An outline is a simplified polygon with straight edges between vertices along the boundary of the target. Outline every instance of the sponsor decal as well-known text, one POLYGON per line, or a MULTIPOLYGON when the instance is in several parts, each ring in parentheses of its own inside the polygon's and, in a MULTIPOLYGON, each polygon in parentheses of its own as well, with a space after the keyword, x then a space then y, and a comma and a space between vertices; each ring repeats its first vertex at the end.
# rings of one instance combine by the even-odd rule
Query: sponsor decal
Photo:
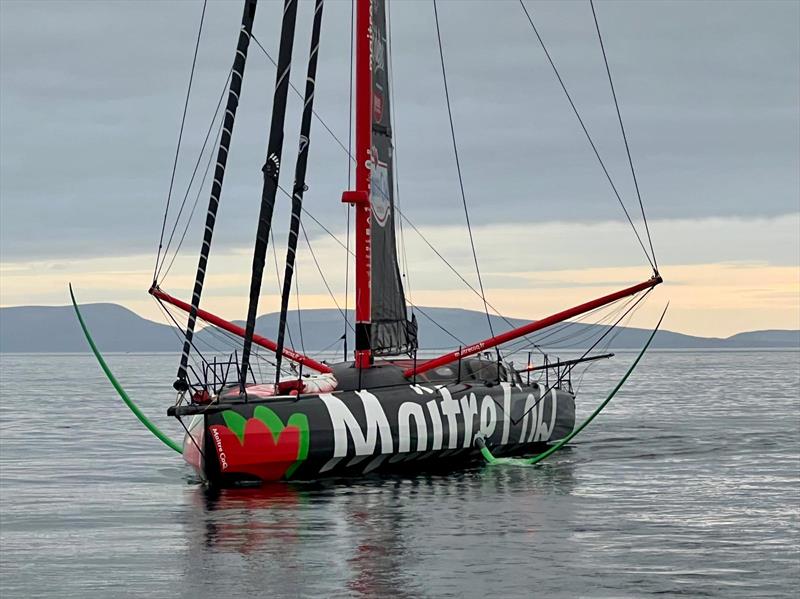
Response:
MULTIPOLYGON (((423 452, 447 449, 452 450, 473 448, 477 433, 500 444, 548 441, 555 430, 557 411, 557 395, 554 389, 549 401, 539 401, 533 393, 517 397, 514 401, 524 403, 524 414, 518 437, 516 432, 511 436, 512 389, 510 384, 502 383, 502 398, 487 394, 480 398, 474 393, 467 393, 456 399, 446 387, 437 388, 438 395, 423 403, 409 401, 400 403, 397 410, 396 446, 389 420, 377 396, 369 391, 356 392, 363 408, 363 419, 357 418, 343 400, 331 394, 320 394, 320 398, 327 409, 332 424, 334 448, 332 459, 395 453, 423 452)), ((423 393, 422 387, 414 390, 416 395, 423 393)))
MULTIPOLYGON (((372 212, 376 223, 383 228, 388 220, 391 209, 388 164, 377 161, 371 173, 371 185, 370 196, 372 212)), ((373 149, 373 156, 377 156, 377 152, 373 149)))
POLYGON ((373 93, 373 123, 382 123, 384 101, 383 94, 379 90, 375 89, 373 93))
POLYGON ((227 469, 228 465, 226 458, 226 455, 223 448, 219 432, 216 428, 212 428, 212 433, 217 451, 219 460, 223 471, 227 469))
POLYGON ((376 74, 381 71, 385 72, 386 60, 386 41, 378 36, 373 42, 373 50, 372 54, 373 62, 373 72, 376 74))
POLYGON ((253 418, 246 418, 234 410, 226 410, 221 413, 226 425, 211 425, 210 429, 222 470, 235 473, 249 474, 266 481, 290 477, 308 456, 309 440, 309 429, 306 415, 299 413, 292 414, 285 424, 273 410, 264 406, 256 406, 253 418))

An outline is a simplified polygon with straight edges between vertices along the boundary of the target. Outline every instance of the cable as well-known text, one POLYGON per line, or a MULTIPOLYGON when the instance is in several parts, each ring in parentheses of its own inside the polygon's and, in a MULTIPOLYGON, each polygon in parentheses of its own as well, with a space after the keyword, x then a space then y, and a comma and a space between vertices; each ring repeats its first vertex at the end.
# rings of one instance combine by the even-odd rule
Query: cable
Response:
MULTIPOLYGON (((180 210, 165 250, 164 251, 164 259, 158 273, 159 282, 163 283, 170 271, 176 259, 184 241, 196 210, 206 180, 214 157, 213 150, 209 155, 208 161, 194 201, 183 231, 168 266, 162 275, 161 270, 167 259, 167 254, 180 218, 185 203, 194 178, 194 172, 180 210)), ((215 137, 215 146, 219 143, 224 121, 220 121, 217 133, 215 137)), ((202 153, 205 147, 205 141, 201 152, 202 153)))
MULTIPOLYGON (((326 233, 351 256, 355 254, 349 249, 349 238, 348 240, 348 244, 343 243, 340 239, 315 217, 304 207, 303 209, 303 213, 310 218, 326 233)), ((291 197, 287 191, 281 187, 279 188, 282 192, 289 197, 291 197)))
MULTIPOLYGON (((355 159, 341 141, 329 127, 322 118, 318 115, 316 111, 312 111, 314 116, 328 132, 337 143, 350 157, 353 162, 355 159)), ((277 63, 267 51, 256 37, 254 34, 251 38, 273 65, 277 67, 277 63)), ((289 86, 302 101, 303 95, 289 80, 289 86)))
POLYGON ((418 306, 409 301, 408 303, 412 306, 412 308, 419 312, 424 316, 431 322, 441 330, 461 345, 466 346, 467 344, 462 340, 440 324, 428 314, 424 310, 418 306))
POLYGON ((176 150, 173 165, 165 211, 161 231, 156 261, 154 269, 153 282, 155 284, 157 278, 157 274, 165 229, 177 167, 180 151, 185 123, 196 64, 207 4, 207 0, 204 0, 202 9, 200 22, 195 46, 189 80, 186 94, 176 150))
POLYGON ((436 0, 433 0, 433 4, 437 37, 443 80, 445 95, 452 141, 461 194, 472 253, 480 289, 480 292, 484 305, 486 317, 491 336, 494 337, 494 332, 485 295, 483 284, 477 257, 465 194, 455 133, 448 87, 438 15, 437 4, 436 0))
POLYGON ((648 261, 655 271, 656 267, 647 250, 624 204, 618 191, 580 114, 558 70, 523 1, 519 0, 521 6, 558 80, 561 87, 564 92, 593 151, 625 215, 635 234, 638 241, 648 261))
POLYGON ((348 321, 346 314, 340 306, 330 286, 318 261, 304 226, 301 221, 301 230, 317 270, 330 296, 341 316, 344 318, 346 327, 349 326, 350 329, 354 331, 354 327, 348 321))
MULTIPOLYGON (((423 241, 442 261, 469 289, 479 297, 481 297, 480 292, 473 287, 461 274, 433 245, 404 213, 403 213, 398 206, 394 207, 401 217, 401 221, 405 220, 423 241)), ((499 310, 486 300, 487 304, 497 316, 503 320, 506 324, 512 328, 516 326, 507 318, 501 314, 499 310)), ((522 338, 530 341, 529 337, 522 338)), ((540 348, 536 347, 537 350, 541 352, 540 348)))
POLYGON ((608 78, 623 139, 634 185, 641 211, 642 216, 655 269, 657 273, 658 267, 650 232, 643 205, 643 203, 628 142, 626 133, 621 115, 620 109, 613 82, 602 36, 600 30, 595 9, 593 0, 589 0, 596 30, 602 53, 608 78))
POLYGON ((296 269, 296 276, 294 276, 295 290, 297 313, 298 328, 300 341, 301 349, 302 354, 306 354, 302 327, 301 308, 300 301, 299 278, 299 269, 296 269))

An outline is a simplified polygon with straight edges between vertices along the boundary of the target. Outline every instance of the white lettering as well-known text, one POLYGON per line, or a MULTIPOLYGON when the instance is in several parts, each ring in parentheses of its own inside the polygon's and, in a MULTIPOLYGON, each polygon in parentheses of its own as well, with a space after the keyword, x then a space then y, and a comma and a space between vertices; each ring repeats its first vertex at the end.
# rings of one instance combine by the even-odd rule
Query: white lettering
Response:
POLYGON ((551 395, 551 413, 549 426, 545 424, 544 420, 545 398, 539 403, 539 420, 536 438, 537 441, 546 441, 550 439, 556 422, 557 412, 557 390, 552 388, 551 395))
POLYGON ((536 398, 534 394, 529 393, 524 404, 523 417, 519 440, 519 443, 532 442, 535 433, 537 428, 537 418, 538 412, 536 408, 536 398), (532 425, 527 440, 526 437, 529 417, 532 418, 532 425))
POLYGON ((435 400, 431 400, 426 404, 431 416, 433 432, 433 440, 431 450, 438 450, 442 449, 443 437, 441 417, 435 400))
POLYGON ((222 443, 217 428, 213 427, 211 429, 214 439, 218 454, 218 457, 223 470, 226 470, 228 466, 226 459, 226 455, 223 449, 222 443))
POLYGON ((501 444, 508 444, 510 429, 511 392, 511 384, 502 381, 501 386, 503 389, 503 433, 502 435, 501 444))
POLYGON ((482 399, 481 410, 481 426, 480 430, 482 435, 488 438, 495 432, 497 416, 495 403, 491 395, 487 395, 482 399))
POLYGON ((458 425, 456 416, 460 413, 459 403, 453 399, 449 391, 445 388, 440 388, 440 392, 442 396, 441 407, 442 414, 447 417, 448 425, 448 448, 453 449, 457 448, 458 442, 458 425))
POLYGON ((320 398, 328 410, 334 433, 334 452, 333 457, 342 457, 347 454, 348 434, 352 438, 356 456, 370 455, 375 453, 377 439, 380 435, 381 447, 380 453, 390 453, 394 450, 390 427, 385 414, 376 396, 367 391, 357 391, 356 393, 360 398, 364 408, 365 416, 366 432, 362 430, 354 416, 341 400, 330 394, 320 394, 320 398))
POLYGON ((398 452, 402 453, 410 451, 410 420, 413 415, 416 424, 417 436, 417 446, 416 451, 425 451, 427 444, 427 427, 423 407, 419 404, 412 402, 404 402, 400 407, 398 413, 398 427, 399 431, 398 452))
POLYGON ((464 419, 465 424, 464 439, 463 445, 465 448, 472 447, 475 435, 474 426, 474 418, 478 413, 477 399, 474 393, 470 393, 469 396, 465 396, 460 399, 461 409, 464 419))

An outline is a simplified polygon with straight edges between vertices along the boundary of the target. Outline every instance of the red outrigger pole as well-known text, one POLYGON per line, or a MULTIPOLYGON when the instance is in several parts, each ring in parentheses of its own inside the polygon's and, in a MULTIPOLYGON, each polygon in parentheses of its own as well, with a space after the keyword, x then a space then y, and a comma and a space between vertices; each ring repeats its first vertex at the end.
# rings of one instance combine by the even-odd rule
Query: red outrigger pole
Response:
MULTIPOLYGON (((197 316, 209 323, 237 336, 244 338, 246 332, 243 328, 236 325, 202 309, 197 308, 197 316)), ((281 354, 286 358, 321 373, 331 373, 332 369, 328 366, 289 348, 284 347, 281 354)), ((156 287, 152 287, 148 292, 153 296, 178 308, 187 312, 191 310, 191 305, 168 294, 156 287)), ((277 344, 273 341, 254 333, 252 342, 273 352, 277 352, 277 344)))
POLYGON ((366 368, 371 364, 370 332, 371 314, 371 202, 370 197, 371 175, 370 171, 372 138, 372 0, 357 0, 356 4, 355 127, 355 152, 356 168, 355 177, 356 189, 343 192, 342 202, 354 204, 355 210, 355 236, 356 262, 355 266, 356 312, 355 367, 366 368))
POLYGON ((502 344, 606 305, 618 300, 635 294, 641 291, 655 287, 663 281, 660 275, 656 274, 650 279, 641 283, 565 310, 528 324, 430 360, 404 371, 404 377, 410 377, 447 364, 482 351, 502 344))

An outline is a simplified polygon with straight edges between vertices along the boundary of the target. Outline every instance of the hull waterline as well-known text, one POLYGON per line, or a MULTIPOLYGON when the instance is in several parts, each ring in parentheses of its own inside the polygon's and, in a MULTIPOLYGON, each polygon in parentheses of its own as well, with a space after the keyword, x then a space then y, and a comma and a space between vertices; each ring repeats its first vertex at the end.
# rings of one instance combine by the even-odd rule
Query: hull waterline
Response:
POLYGON ((575 397, 566 391, 508 382, 493 384, 466 382, 445 384, 422 383, 391 384, 390 376, 380 376, 389 384, 369 386, 362 390, 336 391, 311 395, 240 399, 231 393, 231 399, 203 406, 186 406, 173 412, 177 415, 195 414, 184 442, 184 456, 211 485, 221 486, 291 479, 296 480, 359 476, 375 471, 432 469, 442 465, 458 467, 481 457, 474 440, 479 434, 498 456, 530 455, 571 433, 575 423, 575 397))

